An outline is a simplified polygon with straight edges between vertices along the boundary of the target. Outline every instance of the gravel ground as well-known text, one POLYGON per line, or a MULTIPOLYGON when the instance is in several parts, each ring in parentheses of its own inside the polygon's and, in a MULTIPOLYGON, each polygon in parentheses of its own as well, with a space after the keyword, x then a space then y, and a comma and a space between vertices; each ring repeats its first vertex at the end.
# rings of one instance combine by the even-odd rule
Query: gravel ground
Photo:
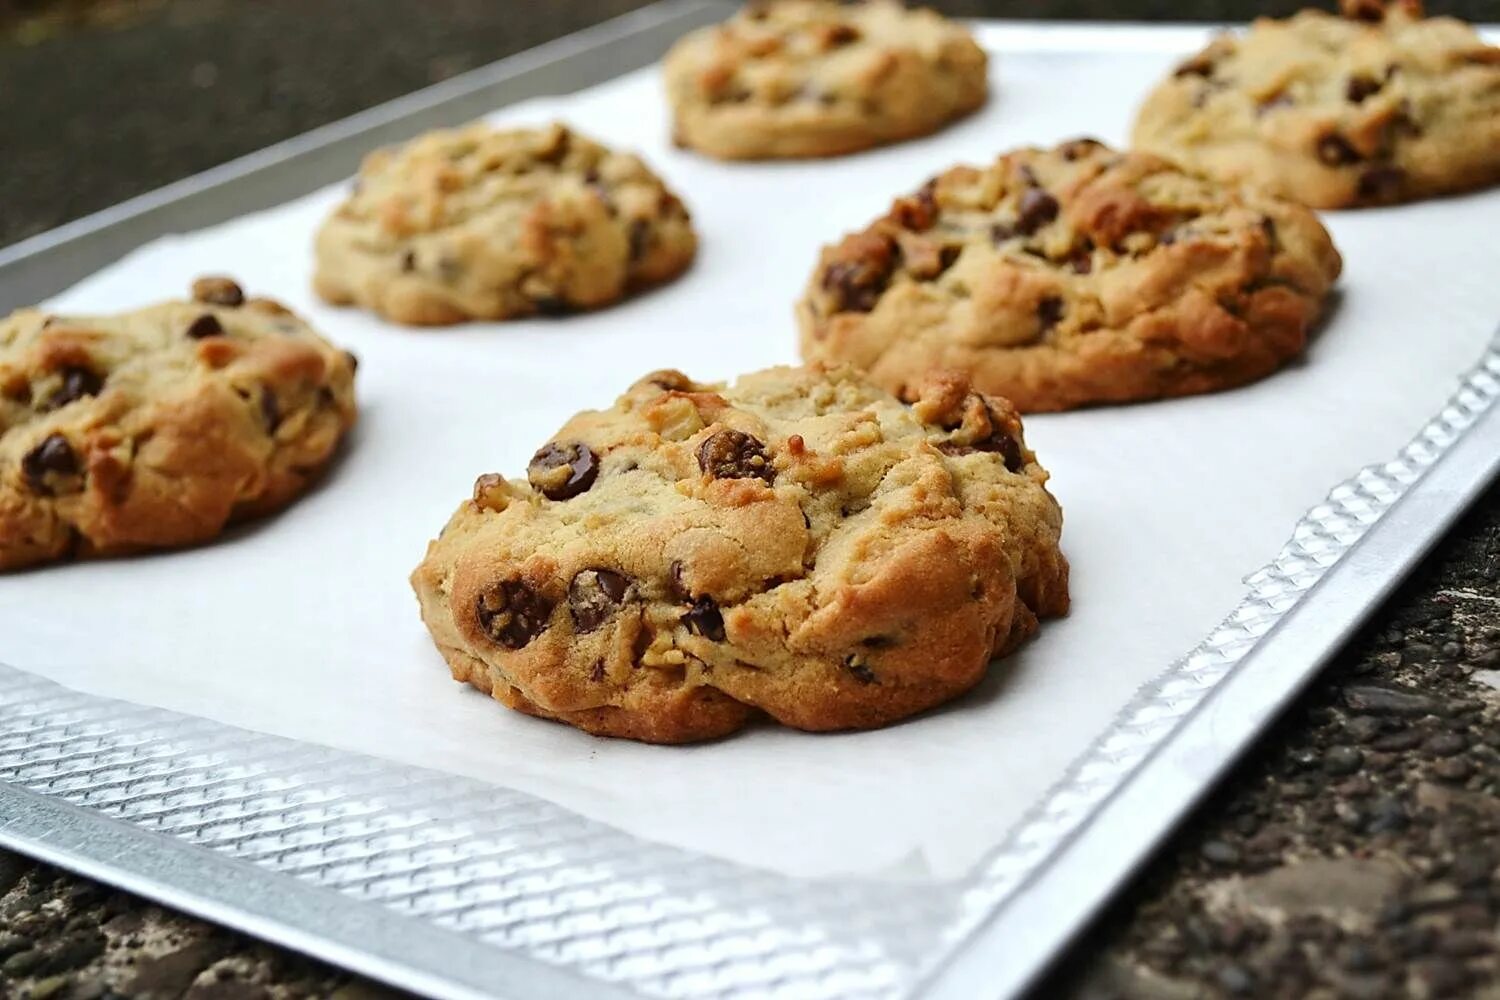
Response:
MULTIPOLYGON (((1305 696, 1036 992, 1041 997, 1500 997, 1500 492, 1498 487, 1305 696)), ((527 4, 525 17, 501 17, 486 0, 178 0, 143 4, 123 25, 0 35, 0 148, 8 152, 0 182, 0 246, 192 172, 644 3, 600 0, 527 4)), ((24 1000, 368 998, 396 995, 333 969, 14 856, 0 853, 0 996, 24 1000)), ((1048 6, 1050 16, 1242 19, 1258 8, 1252 3, 1065 0, 1048 6)), ((1039 16, 1033 5, 952 1, 938 5, 954 13, 1039 16)), ((1500 2, 1432 6, 1500 21, 1500 2)))

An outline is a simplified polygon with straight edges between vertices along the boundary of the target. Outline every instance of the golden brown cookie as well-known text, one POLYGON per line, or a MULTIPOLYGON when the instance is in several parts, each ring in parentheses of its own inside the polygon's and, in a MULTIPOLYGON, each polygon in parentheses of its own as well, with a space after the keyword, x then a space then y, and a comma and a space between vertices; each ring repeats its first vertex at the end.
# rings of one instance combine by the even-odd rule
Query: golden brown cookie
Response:
POLYGON ((294 499, 320 473, 355 418, 352 356, 331 346, 291 312, 269 299, 247 299, 228 278, 207 278, 194 283, 192 302, 167 302, 120 315, 81 317, 28 309, 0 321, 0 570, 79 556, 104 555, 193 544, 213 538, 228 524, 278 509, 294 499))
POLYGON ((1346 0, 1344 18, 1308 9, 1287 20, 1259 19, 1241 37, 1222 37, 1181 66, 1149 96, 1134 127, 1134 146, 1168 156, 1189 168, 1233 183, 1252 183, 1281 196, 1323 209, 1403 202, 1500 182, 1500 48, 1485 44, 1468 24, 1448 17, 1424 18, 1419 1, 1386 5, 1377 0, 1346 0))
POLYGON ((856 365, 887 390, 908 398, 934 369, 964 372, 979 391, 1008 397, 1023 413, 1214 391, 1262 378, 1300 353, 1342 264, 1328 234, 1312 213, 1301 206, 1191 175, 1153 154, 1116 152, 1093 140, 1077 140, 1052 149, 1024 149, 1006 154, 986 169, 958 166, 938 176, 869 227, 824 250, 797 310, 806 360, 856 365))
POLYGON ((773 0, 748 4, 725 24, 700 30, 679 41, 663 64, 677 143, 725 160, 834 156, 927 134, 983 105, 987 95, 987 58, 967 30, 929 10, 909 10, 895 0, 848 4, 825 0, 773 0))
POLYGON ((459 130, 435 130, 398 149, 377 151, 366 159, 352 193, 317 234, 315 290, 331 304, 359 304, 401 324, 432 325, 594 309, 681 274, 693 259, 697 242, 685 207, 635 155, 614 152, 558 124, 543 128, 499 130, 478 122, 459 130))
POLYGON ((961 377, 934 378, 909 406, 846 370, 776 368, 743 377, 731 386, 699 384, 672 370, 648 374, 608 409, 575 415, 531 460, 526 481, 482 475, 411 577, 425 622, 454 675, 516 709, 601 734, 669 744, 722 736, 763 713, 789 726, 813 731, 878 727, 953 698, 980 681, 989 663, 1068 606, 1068 566, 1058 547, 1062 516, 1009 403, 972 392, 961 377))

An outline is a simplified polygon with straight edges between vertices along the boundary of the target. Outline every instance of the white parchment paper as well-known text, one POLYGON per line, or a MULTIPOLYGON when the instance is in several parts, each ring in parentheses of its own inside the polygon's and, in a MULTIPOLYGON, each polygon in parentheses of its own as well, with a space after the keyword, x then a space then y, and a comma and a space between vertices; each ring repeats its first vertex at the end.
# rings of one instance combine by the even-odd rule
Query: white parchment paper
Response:
POLYGON ((452 681, 422 627, 405 577, 479 472, 520 473, 533 450, 577 408, 607 404, 639 373, 666 366, 711 379, 796 359, 792 305, 822 243, 869 221, 901 193, 956 161, 983 162, 1009 146, 1091 134, 1121 144, 1138 98, 1201 34, 986 28, 995 96, 983 113, 932 139, 833 162, 726 166, 672 149, 655 72, 636 73, 589 92, 509 109, 500 120, 537 123, 558 116, 605 141, 640 150, 690 204, 702 239, 701 258, 684 280, 622 306, 584 317, 416 332, 317 304, 308 287, 313 230, 341 193, 329 189, 267 213, 147 246, 59 297, 55 309, 109 311, 182 294, 193 275, 222 271, 305 312, 330 338, 358 352, 361 423, 344 458, 319 489, 283 514, 197 550, 42 570, 0 577, 0 660, 84 690, 507 784, 656 840, 788 873, 948 877, 969 869, 1055 780, 1137 689, 1205 635, 1242 595, 1242 577, 1275 555, 1298 517, 1359 466, 1389 458, 1439 408, 1500 321, 1500 192, 1327 218, 1347 262, 1339 303, 1303 363, 1245 390, 1188 400, 1029 418, 1028 432, 1065 510, 1064 544, 1074 568, 1075 611, 1005 663, 976 692, 944 709, 875 733, 813 736, 764 726, 712 745, 668 749, 600 739, 511 712, 452 681))

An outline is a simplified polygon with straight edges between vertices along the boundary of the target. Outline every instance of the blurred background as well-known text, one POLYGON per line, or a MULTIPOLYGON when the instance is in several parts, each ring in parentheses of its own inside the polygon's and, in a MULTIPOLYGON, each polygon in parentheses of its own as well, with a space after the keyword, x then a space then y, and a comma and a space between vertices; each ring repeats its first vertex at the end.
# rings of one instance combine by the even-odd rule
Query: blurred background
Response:
MULTIPOLYGON (((647 4, 648 0, 72 0, 0 0, 0 246, 381 102, 647 4)), ((1242 21, 1259 13, 1286 14, 1304 4, 1293 0, 1005 0, 929 0, 930 5, 957 16, 1073 19, 1242 21)), ((1500 21, 1500 0, 1430 0, 1430 9, 1479 21, 1500 21)))

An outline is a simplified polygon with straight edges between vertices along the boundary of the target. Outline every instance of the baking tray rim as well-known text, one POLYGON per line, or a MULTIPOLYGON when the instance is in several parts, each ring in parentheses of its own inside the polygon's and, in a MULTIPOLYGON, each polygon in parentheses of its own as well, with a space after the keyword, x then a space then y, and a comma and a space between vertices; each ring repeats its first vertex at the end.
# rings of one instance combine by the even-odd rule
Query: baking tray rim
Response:
MULTIPOLYGON (((955 938, 944 966, 930 968, 918 988, 934 996, 1006 995, 1022 990, 1271 721, 1485 488, 1500 465, 1500 421, 1489 404, 1498 366, 1493 346, 1465 384, 1482 381, 1482 403, 1423 461, 1395 476, 1396 492, 1210 687, 1119 773, 1078 823, 1044 846, 1046 857, 994 899, 955 938), (1172 757, 1207 753, 1212 763, 1190 774, 1172 757), (1267 671, 1278 679, 1267 691, 1267 671)), ((395 984, 437 996, 493 996, 496 989, 606 992, 606 984, 344 897, 14 785, 0 782, 0 843, 395 984), (330 931, 328 908, 364 914, 383 928, 356 940, 330 931), (396 960, 391 953, 402 948, 432 955, 429 963, 396 960), (250 902, 235 897, 248 883, 266 882, 250 902)), ((716 20, 731 5, 723 0, 664 0, 647 8, 398 99, 0 250, 0 306, 6 305, 7 275, 22 265, 78 248, 105 232, 135 226, 138 244, 167 232, 153 227, 153 213, 265 171, 293 169, 296 161, 451 108, 463 100, 485 99, 494 108, 528 97, 493 93, 509 82, 632 39, 660 48, 687 27, 716 20)), ((1211 27, 1023 24, 1007 25, 1007 39, 1034 50, 1099 45, 1107 38, 1139 51, 1171 51, 1200 39, 1211 27)), ((1069 778, 1043 798, 1068 793, 1069 778)), ((1431 424, 1403 456, 1432 434, 1431 424)))

